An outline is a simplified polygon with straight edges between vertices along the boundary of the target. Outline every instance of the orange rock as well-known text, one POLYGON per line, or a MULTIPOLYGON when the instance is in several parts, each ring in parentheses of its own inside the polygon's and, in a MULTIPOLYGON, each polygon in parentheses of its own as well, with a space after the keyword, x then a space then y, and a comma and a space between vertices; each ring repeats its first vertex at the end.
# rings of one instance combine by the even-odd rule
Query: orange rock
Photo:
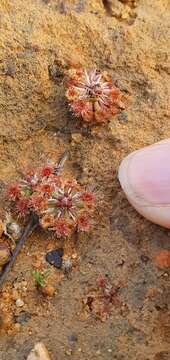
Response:
POLYGON ((170 250, 163 250, 159 252, 155 255, 154 260, 154 262, 156 266, 162 269, 165 268, 170 268, 170 250))
POLYGON ((53 286, 49 285, 45 286, 42 290, 42 293, 46 296, 53 297, 53 296, 55 292, 55 288, 53 286))
POLYGON ((7 261, 8 263, 8 261, 10 257, 10 251, 8 246, 4 243, 0 243, 0 266, 3 266, 7 261))

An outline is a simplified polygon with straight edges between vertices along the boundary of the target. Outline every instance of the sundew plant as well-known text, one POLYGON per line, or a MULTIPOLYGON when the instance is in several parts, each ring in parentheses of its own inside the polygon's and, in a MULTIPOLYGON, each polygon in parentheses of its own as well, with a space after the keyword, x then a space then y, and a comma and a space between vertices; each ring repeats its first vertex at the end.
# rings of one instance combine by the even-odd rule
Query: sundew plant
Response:
POLYGON ((81 118, 84 122, 89 123, 93 123, 102 124, 107 123, 110 118, 125 108, 123 102, 121 101, 122 95, 119 89, 114 86, 111 76, 106 72, 102 72, 96 69, 89 71, 87 71, 81 68, 71 68, 68 73, 68 77, 66 83, 66 96, 68 100, 70 109, 75 116, 81 118))
POLYGON ((95 198, 94 194, 81 186, 78 183, 74 178, 68 178, 64 175, 62 161, 57 164, 47 162, 44 166, 25 172, 23 176, 14 183, 8 186, 7 193, 9 203, 9 207, 12 215, 22 218, 24 218, 31 214, 35 214, 38 215, 40 225, 45 229, 55 232, 56 236, 60 238, 68 237, 75 231, 89 231, 92 223, 92 218, 95 205, 95 198))

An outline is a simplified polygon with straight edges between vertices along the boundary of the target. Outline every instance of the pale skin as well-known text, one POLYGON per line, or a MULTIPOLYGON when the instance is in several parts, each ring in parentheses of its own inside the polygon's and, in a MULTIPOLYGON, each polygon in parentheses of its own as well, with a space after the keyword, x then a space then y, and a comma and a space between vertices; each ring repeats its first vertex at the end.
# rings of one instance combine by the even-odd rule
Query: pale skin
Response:
POLYGON ((129 201, 138 212, 149 220, 166 228, 170 228, 170 139, 168 139, 136 151, 130 154, 121 162, 118 175, 121 186, 125 193, 129 201))

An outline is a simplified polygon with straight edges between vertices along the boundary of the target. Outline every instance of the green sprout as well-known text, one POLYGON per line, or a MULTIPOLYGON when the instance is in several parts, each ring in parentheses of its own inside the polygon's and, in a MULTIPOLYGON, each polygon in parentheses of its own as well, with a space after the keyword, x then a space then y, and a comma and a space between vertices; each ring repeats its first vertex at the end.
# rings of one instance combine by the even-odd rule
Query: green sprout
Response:
POLYGON ((33 270, 32 273, 32 274, 37 285, 37 286, 41 286, 39 287, 44 288, 46 285, 46 279, 49 275, 50 271, 50 269, 45 270, 42 274, 41 272, 37 270, 33 270))

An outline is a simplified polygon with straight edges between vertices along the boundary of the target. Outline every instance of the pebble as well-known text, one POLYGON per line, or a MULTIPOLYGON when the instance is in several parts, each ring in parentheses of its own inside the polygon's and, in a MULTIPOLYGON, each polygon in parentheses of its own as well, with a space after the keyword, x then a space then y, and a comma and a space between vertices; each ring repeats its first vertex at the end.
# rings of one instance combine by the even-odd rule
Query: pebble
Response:
POLYGON ((10 257, 10 251, 7 245, 2 243, 0 245, 0 267, 4 265, 6 263, 7 263, 10 257))
POLYGON ((96 355, 101 355, 101 351, 99 350, 97 350, 96 353, 96 355))
POLYGON ((63 73, 61 69, 55 64, 51 64, 53 65, 49 65, 48 70, 49 74, 49 78, 53 81, 57 83, 60 83, 62 81, 63 77, 63 73))
POLYGON ((22 230, 20 226, 17 222, 13 220, 9 217, 8 219, 7 217, 5 229, 4 231, 5 235, 9 237, 11 239, 15 241, 16 240, 18 240, 21 235, 22 231, 22 230))
POLYGON ((24 305, 24 301, 22 299, 18 298, 16 301, 16 306, 19 307, 23 307, 24 305))
POLYGON ((30 353, 27 358, 27 360, 51 360, 51 358, 50 357, 47 349, 43 343, 37 343, 34 347, 30 353))
POLYGON ((18 315, 15 315, 14 317, 17 322, 17 323, 22 324, 24 324, 28 322, 31 317, 31 314, 29 312, 23 311, 18 315))
POLYGON ((141 255, 141 257, 140 257, 142 262, 146 264, 147 264, 150 259, 149 257, 145 255, 141 255))
POLYGON ((9 76, 14 77, 14 76, 16 72, 16 65, 10 61, 6 66, 6 69, 5 74, 9 76))
POLYGON ((73 133, 71 136, 73 141, 78 144, 79 143, 82 141, 82 135, 79 133, 73 133))
POLYGON ((60 269, 62 266, 62 260, 63 252, 64 254, 63 248, 58 248, 60 249, 53 250, 47 253, 46 256, 46 260, 49 264, 53 265, 58 269, 60 269))
POLYGON ((42 287, 42 293, 47 296, 52 297, 53 297, 53 296, 55 292, 55 288, 54 287, 50 285, 46 285, 43 289, 42 287))
POLYGON ((70 258, 67 258, 63 260, 63 268, 65 272, 66 273, 70 272, 72 269, 72 262, 70 258))
POLYGON ((121 112, 118 116, 118 120, 121 122, 125 122, 124 123, 128 122, 128 113, 124 111, 125 112, 121 112))
POLYGON ((168 268, 170 268, 170 250, 162 250, 160 251, 156 254, 154 258, 154 262, 157 267, 161 269, 168 268))
POLYGON ((72 344, 76 342, 77 342, 78 339, 76 334, 72 333, 72 334, 68 336, 68 341, 72 344))
POLYGON ((14 326, 14 327, 16 331, 20 331, 21 327, 21 324, 20 323, 16 323, 14 326))
POLYGON ((66 350, 65 352, 67 356, 71 356, 72 355, 72 351, 70 350, 66 350))

